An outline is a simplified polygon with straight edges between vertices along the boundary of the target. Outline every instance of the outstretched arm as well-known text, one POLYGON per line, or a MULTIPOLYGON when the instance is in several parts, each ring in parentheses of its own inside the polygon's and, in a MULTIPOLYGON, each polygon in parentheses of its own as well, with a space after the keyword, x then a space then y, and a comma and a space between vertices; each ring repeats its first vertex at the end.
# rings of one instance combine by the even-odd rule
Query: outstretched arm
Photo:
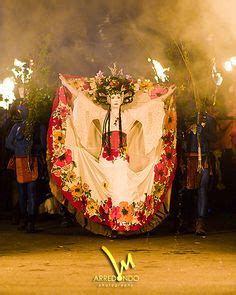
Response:
POLYGON ((66 87, 71 93, 73 95, 76 97, 80 94, 82 94, 82 92, 78 90, 71 86, 62 74, 59 74, 59 78, 61 81, 62 85, 66 87))
POLYGON ((155 110, 156 108, 160 108, 160 106, 163 106, 163 102, 164 102, 166 98, 173 94, 176 89, 176 87, 175 85, 171 85, 168 89, 166 93, 153 99, 151 99, 145 103, 141 106, 134 108, 136 109, 130 109, 129 111, 135 119, 136 118, 138 114, 139 117, 140 112, 149 111, 155 110))
POLYGON ((92 111, 93 111, 98 114, 99 113, 104 111, 105 112, 101 106, 96 105, 89 99, 86 96, 82 91, 78 90, 70 85, 63 75, 59 74, 59 78, 61 81, 63 86, 64 86, 71 92, 74 97, 74 103, 78 98, 79 104, 84 104, 82 105, 86 108, 84 109, 89 109, 92 111))
POLYGON ((176 87, 173 83, 173 85, 171 85, 168 89, 167 93, 164 94, 159 97, 160 99, 161 97, 162 101, 165 101, 166 98, 173 94, 176 89, 176 87))
POLYGON ((155 98, 151 100, 147 103, 149 105, 147 106, 151 106, 155 107, 159 102, 157 101, 161 101, 160 100, 164 102, 169 96, 173 94, 176 89, 176 86, 175 85, 171 85, 168 89, 166 93, 160 96, 155 99, 155 98))

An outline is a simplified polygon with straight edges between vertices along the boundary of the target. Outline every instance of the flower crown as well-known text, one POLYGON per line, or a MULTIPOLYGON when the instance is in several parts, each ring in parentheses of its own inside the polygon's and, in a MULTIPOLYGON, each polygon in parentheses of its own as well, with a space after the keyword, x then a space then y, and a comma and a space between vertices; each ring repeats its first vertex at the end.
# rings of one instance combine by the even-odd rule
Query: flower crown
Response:
POLYGON ((123 104, 131 103, 136 92, 140 91, 149 93, 152 98, 164 93, 165 89, 163 89, 149 80, 146 79, 144 80, 139 79, 137 80, 132 79, 130 75, 124 75, 122 68, 118 71, 116 66, 114 63, 113 67, 109 67, 112 74, 108 76, 104 76, 103 72, 99 71, 95 76, 91 78, 74 76, 66 76, 71 86, 83 92, 92 99, 94 103, 108 105, 107 97, 116 94, 121 94, 123 97, 123 104))
POLYGON ((118 71, 116 66, 114 63, 113 68, 109 67, 110 71, 111 71, 111 75, 105 77, 101 71, 99 71, 95 77, 96 84, 96 88, 95 97, 98 103, 105 104, 107 104, 107 97, 110 96, 114 94, 121 94, 123 97, 123 104, 131 103, 133 101, 133 97, 135 92, 135 89, 134 84, 131 79, 131 76, 127 75, 125 76, 123 75, 123 71, 122 69, 118 71))

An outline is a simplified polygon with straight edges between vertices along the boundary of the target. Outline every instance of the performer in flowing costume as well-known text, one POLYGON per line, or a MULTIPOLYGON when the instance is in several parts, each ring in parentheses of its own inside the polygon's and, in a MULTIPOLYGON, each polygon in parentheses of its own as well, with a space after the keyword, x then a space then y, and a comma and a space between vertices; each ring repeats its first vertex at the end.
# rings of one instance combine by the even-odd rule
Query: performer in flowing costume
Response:
POLYGON ((52 190, 56 196, 63 194, 68 204, 76 208, 77 220, 88 229, 96 233, 108 235, 115 231, 121 234, 128 234, 148 231, 160 222, 163 216, 158 214, 159 209, 164 206, 165 197, 170 187, 174 175, 176 155, 175 146, 175 111, 171 108, 169 100, 169 109, 165 110, 165 100, 175 91, 175 86, 171 86, 158 97, 158 88, 148 81, 134 81, 125 76, 114 67, 111 76, 106 77, 100 72, 93 78, 82 78, 74 79, 66 78, 60 75, 60 79, 64 87, 61 87, 53 110, 48 133, 48 142, 51 167, 52 180, 58 187, 52 186, 52 190), (68 90, 72 97, 68 96, 68 90))

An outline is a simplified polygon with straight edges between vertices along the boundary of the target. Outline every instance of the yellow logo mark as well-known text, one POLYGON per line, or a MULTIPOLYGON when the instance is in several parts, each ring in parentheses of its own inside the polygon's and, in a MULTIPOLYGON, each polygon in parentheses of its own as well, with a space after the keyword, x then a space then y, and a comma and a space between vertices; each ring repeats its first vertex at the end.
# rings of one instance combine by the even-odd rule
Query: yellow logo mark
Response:
POLYGON ((130 265, 133 269, 135 266, 135 265, 132 258, 131 253, 128 253, 127 257, 127 261, 126 263, 123 259, 122 261, 121 259, 120 266, 121 264, 120 271, 114 258, 110 251, 104 246, 102 246, 102 250, 103 250, 110 260, 117 275, 117 281, 122 281, 122 274, 124 269, 127 271, 130 265))

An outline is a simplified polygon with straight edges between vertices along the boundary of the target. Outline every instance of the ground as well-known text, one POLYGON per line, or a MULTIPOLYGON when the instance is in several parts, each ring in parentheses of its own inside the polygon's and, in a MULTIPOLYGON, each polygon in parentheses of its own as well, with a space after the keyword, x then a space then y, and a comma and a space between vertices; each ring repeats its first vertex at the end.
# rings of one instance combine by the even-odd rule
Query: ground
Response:
POLYGON ((84 231, 78 225, 68 228, 61 228, 59 218, 38 222, 37 226, 38 232, 34 234, 28 234, 16 230, 16 226, 10 224, 9 220, 1 220, 0 227, 0 294, 141 294, 145 292, 145 294, 236 294, 236 234, 235 214, 218 214, 209 218, 209 234, 205 238, 192 235, 176 235, 169 232, 168 221, 151 234, 127 239, 111 239, 94 235, 84 231), (102 250, 101 246, 106 246, 114 257, 117 263, 126 258, 128 253, 131 253, 136 268, 127 270, 122 273, 128 277, 136 276, 140 280, 133 283, 119 283, 107 282, 103 286, 93 280, 97 275, 108 275, 113 278, 114 272, 113 267, 102 250))

